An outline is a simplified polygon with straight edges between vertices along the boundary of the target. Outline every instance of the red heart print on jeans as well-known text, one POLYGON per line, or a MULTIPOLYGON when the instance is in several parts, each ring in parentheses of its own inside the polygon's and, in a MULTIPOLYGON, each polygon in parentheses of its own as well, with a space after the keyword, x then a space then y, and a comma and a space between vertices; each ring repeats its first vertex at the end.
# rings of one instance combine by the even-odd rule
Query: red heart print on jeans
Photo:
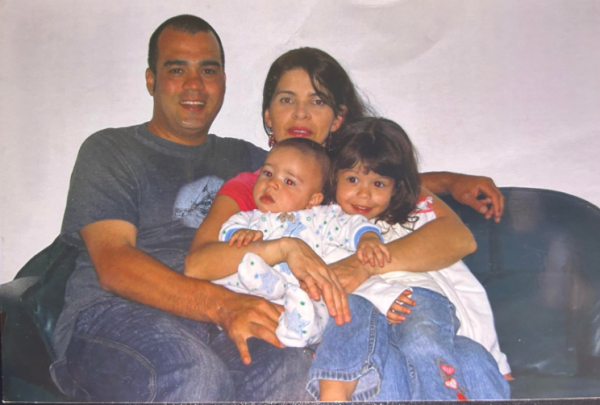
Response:
POLYGON ((449 376, 450 376, 455 373, 455 368, 451 366, 443 364, 444 365, 440 365, 440 369, 449 376))
POLYGON ((454 378, 450 378, 444 382, 444 385, 448 388, 450 388, 456 390, 458 389, 458 385, 456 379, 454 378))

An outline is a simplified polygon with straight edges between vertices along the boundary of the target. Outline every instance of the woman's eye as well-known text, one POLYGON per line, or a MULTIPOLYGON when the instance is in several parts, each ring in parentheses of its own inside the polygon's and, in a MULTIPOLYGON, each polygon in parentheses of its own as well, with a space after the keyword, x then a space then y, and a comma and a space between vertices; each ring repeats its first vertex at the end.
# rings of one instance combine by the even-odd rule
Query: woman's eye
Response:
POLYGON ((321 106, 321 105, 325 105, 324 101, 320 99, 316 99, 312 102, 316 105, 321 106))
POLYGON ((285 182, 285 184, 291 186, 295 185, 295 182, 294 181, 290 179, 286 179, 285 182))
POLYGON ((280 103, 281 102, 285 104, 289 104, 293 102, 293 100, 289 97, 283 97, 280 99, 280 103))

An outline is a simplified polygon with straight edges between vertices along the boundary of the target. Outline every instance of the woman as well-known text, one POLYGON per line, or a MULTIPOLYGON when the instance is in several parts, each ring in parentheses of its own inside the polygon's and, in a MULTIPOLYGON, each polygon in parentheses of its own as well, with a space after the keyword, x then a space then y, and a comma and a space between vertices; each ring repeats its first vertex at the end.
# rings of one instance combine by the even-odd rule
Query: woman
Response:
MULTIPOLYGON (((294 136, 306 137, 324 145, 343 126, 369 113, 345 70, 328 53, 312 48, 302 48, 286 52, 273 63, 268 73, 263 92, 263 120, 270 144, 294 136)), ((327 267, 305 244, 297 240, 285 240, 256 243, 239 249, 231 249, 227 244, 218 242, 218 233, 223 223, 232 215, 242 210, 254 209, 251 191, 257 176, 243 174, 227 182, 215 199, 209 212, 197 232, 186 260, 186 275, 194 276, 200 268, 205 278, 216 279, 234 273, 241 258, 248 251, 271 257, 274 262, 286 261, 300 280, 304 282, 315 300, 322 296, 338 325, 350 320, 344 290, 350 292, 371 275, 373 268, 359 263, 354 256, 327 267)), ((457 261, 475 249, 475 244, 469 231, 455 214, 438 198, 426 191, 433 198, 437 219, 410 236, 389 245, 392 255, 398 258, 403 269, 410 271, 426 271, 440 269, 457 261)), ((472 189, 481 190, 489 196, 472 204, 488 217, 494 216, 498 221, 502 212, 503 198, 490 179, 445 173, 421 176, 424 186, 436 192, 450 191, 454 196, 462 196, 472 189)), ((277 344, 273 334, 268 341, 277 344)), ((392 271, 384 267, 377 272, 392 271)))
MULTIPOLYGON (((432 193, 423 188, 423 194, 432 197, 436 218, 411 234, 386 245, 394 259, 394 267, 373 268, 369 264, 361 265, 354 255, 328 267, 303 241, 293 238, 254 242, 236 249, 218 241, 218 234, 223 223, 238 212, 255 209, 251 191, 258 176, 257 172, 242 174, 226 183, 217 195, 208 214, 197 231, 186 261, 185 274, 212 280, 235 273, 243 255, 249 252, 256 253, 271 265, 285 261, 313 298, 318 299, 322 296, 332 316, 338 325, 351 321, 345 292, 351 292, 374 272, 380 273, 402 269, 410 271, 426 271, 440 269, 454 263, 475 250, 475 244, 471 233, 454 213, 432 193)), ((347 74, 337 61, 323 51, 311 48, 301 48, 285 53, 274 62, 267 76, 263 94, 263 122, 271 145, 289 137, 307 137, 325 146, 340 128, 366 115, 368 111, 347 74)), ((390 347, 386 369, 382 371, 382 378, 378 400, 392 400, 407 399, 408 374, 403 354, 395 348, 390 347)), ((502 199, 492 182, 491 184, 485 204, 492 203, 492 208, 484 211, 487 216, 501 217, 502 199)), ((248 336, 229 336, 236 343, 245 365, 251 361, 245 340, 248 336)), ((277 323, 272 321, 272 330, 265 328, 252 336, 257 336, 277 346, 281 346, 274 333, 277 323)), ((439 186, 449 179, 434 176, 422 178, 423 183, 438 192, 450 190, 439 186)), ((469 364, 478 365, 481 354, 474 351, 467 345, 462 356, 469 359, 469 364)), ((467 183, 474 179, 467 176, 467 183)), ((450 188, 457 185, 450 181, 450 188)))

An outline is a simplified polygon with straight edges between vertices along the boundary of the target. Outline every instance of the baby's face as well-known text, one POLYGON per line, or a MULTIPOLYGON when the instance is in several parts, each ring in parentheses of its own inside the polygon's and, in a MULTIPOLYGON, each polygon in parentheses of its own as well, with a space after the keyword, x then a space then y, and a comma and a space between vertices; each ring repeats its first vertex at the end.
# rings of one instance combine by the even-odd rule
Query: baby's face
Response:
POLYGON ((269 153, 264 164, 253 190, 253 198, 258 209, 262 212, 271 212, 275 213, 295 211, 310 208, 320 203, 323 197, 321 192, 322 178, 321 170, 316 160, 303 154, 294 148, 288 147, 279 147, 269 153))

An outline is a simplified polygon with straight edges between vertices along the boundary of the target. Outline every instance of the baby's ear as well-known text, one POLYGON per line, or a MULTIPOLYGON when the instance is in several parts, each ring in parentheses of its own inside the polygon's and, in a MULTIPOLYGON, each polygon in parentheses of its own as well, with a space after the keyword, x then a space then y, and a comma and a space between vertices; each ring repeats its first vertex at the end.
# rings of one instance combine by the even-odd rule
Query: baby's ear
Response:
POLYGON ((320 204, 323 200, 324 196, 323 193, 319 192, 318 193, 314 193, 311 197, 306 208, 307 209, 309 209, 320 204))

